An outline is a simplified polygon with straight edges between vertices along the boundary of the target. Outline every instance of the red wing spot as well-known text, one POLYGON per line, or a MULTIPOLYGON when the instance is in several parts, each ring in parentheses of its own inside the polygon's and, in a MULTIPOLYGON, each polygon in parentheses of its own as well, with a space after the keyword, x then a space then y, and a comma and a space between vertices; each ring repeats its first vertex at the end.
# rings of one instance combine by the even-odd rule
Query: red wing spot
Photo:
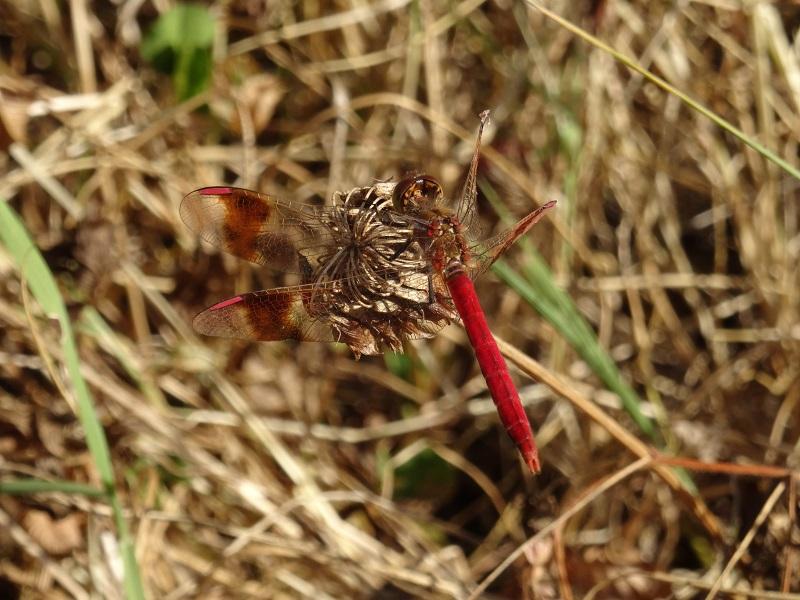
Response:
POLYGON ((237 297, 230 298, 220 302, 208 308, 209 311, 219 310, 242 301, 244 297, 240 296, 235 296, 237 297))
POLYGON ((200 194, 206 196, 217 195, 221 196, 228 195, 232 192, 230 187, 208 187, 200 190, 199 191, 200 194))

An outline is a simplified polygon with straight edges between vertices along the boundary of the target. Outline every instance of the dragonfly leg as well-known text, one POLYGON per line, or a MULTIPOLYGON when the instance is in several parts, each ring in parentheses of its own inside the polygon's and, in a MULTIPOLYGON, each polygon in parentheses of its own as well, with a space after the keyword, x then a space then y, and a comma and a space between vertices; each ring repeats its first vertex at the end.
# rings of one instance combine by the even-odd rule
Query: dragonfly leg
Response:
POLYGON ((397 259, 405 252, 409 249, 414 242, 414 239, 408 239, 405 243, 398 248, 388 259, 389 261, 393 261, 397 259))
POLYGON ((432 272, 428 271, 427 275, 428 291, 428 303, 433 305, 436 301, 432 272))

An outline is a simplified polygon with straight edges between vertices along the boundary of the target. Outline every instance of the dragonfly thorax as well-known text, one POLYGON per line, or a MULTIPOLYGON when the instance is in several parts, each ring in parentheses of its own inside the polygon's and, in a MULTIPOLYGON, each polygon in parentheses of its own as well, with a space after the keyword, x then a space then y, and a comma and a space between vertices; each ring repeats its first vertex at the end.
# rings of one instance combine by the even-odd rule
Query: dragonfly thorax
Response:
POLYGON ((463 228, 457 216, 447 211, 437 210, 428 215, 428 223, 423 237, 426 256, 428 257, 428 262, 433 270, 440 273, 444 272, 445 268, 451 261, 456 260, 466 265, 470 260, 469 248, 463 233, 463 228))

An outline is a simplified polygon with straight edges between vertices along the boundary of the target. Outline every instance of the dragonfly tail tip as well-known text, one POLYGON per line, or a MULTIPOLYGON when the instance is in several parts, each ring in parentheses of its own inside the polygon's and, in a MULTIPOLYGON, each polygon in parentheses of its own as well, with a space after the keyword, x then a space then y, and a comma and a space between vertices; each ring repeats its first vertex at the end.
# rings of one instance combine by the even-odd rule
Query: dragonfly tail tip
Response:
POLYGON ((541 465, 537 453, 527 453, 523 458, 532 473, 536 475, 541 472, 541 465))

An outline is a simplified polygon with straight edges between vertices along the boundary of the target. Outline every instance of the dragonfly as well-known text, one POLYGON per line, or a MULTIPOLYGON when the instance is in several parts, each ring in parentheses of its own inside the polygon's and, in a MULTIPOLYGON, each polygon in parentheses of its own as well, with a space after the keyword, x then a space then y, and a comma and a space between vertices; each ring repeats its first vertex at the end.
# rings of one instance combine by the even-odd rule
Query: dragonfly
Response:
POLYGON ((432 337, 446 325, 462 321, 502 423, 531 472, 538 473, 541 467, 532 429, 504 360, 493 337, 475 291, 473 279, 489 268, 518 238, 526 233, 556 203, 551 201, 533 211, 507 231, 483 241, 472 241, 467 234, 476 214, 478 166, 482 133, 489 114, 483 111, 471 163, 461 196, 454 207, 446 201, 441 184, 431 175, 417 174, 333 193, 331 205, 323 206, 296 202, 249 190, 227 186, 205 187, 189 193, 181 202, 180 213, 185 224, 203 240, 240 258, 281 271, 297 274, 298 284, 241 294, 209 306, 194 318, 193 329, 204 335, 264 341, 288 340, 341 342, 348 346, 356 356, 379 354, 386 350, 401 351, 407 340, 432 337))

